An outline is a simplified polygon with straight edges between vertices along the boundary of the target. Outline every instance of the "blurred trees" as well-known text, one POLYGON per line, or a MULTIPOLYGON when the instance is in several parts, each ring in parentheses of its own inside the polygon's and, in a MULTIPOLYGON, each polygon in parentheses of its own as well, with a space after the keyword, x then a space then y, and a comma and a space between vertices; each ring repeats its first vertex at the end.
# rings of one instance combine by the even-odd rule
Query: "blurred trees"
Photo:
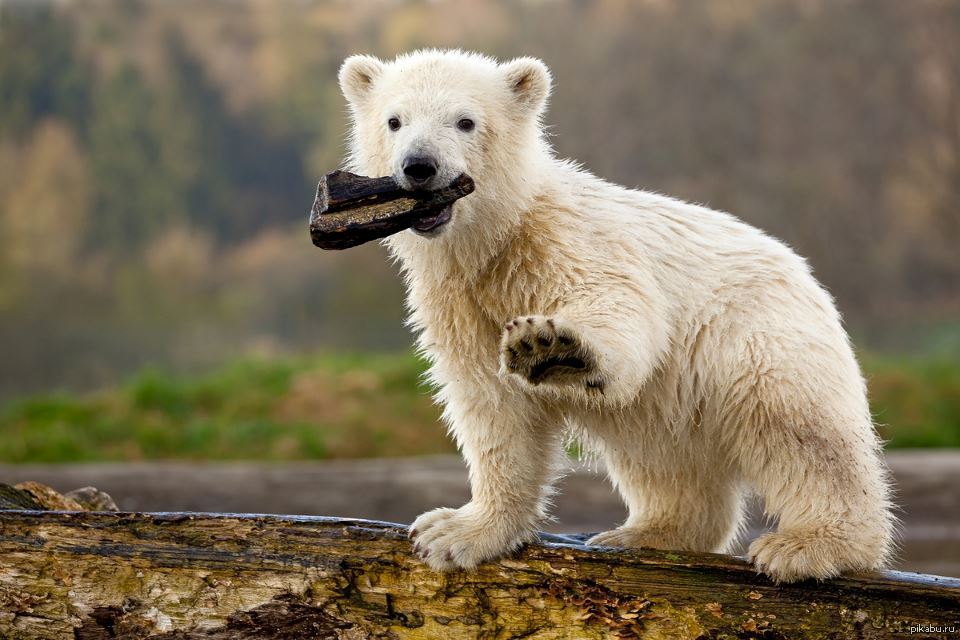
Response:
POLYGON ((84 156, 81 152, 71 129, 58 120, 46 119, 35 128, 22 153, 22 165, 10 168, 12 180, 6 200, 3 233, 8 249, 5 257, 16 273, 26 273, 34 271, 53 271, 65 262, 71 263, 78 259, 89 212, 91 185, 84 156))
POLYGON ((345 108, 336 85, 336 69, 347 54, 363 51, 387 57, 420 46, 464 47, 506 57, 527 53, 543 57, 555 73, 556 89, 548 120, 558 151, 611 180, 664 192, 728 210, 784 239, 805 255, 837 298, 856 335, 870 346, 950 344, 960 353, 960 8, 949 0, 743 0, 731 3, 606 0, 599 2, 280 2, 182 3, 102 1, 86 3, 0 3, 0 354, 0 397, 40 386, 98 384, 147 361, 183 367, 210 364, 238 351, 302 349, 334 344, 373 348, 401 347, 410 341, 401 326, 400 286, 377 246, 334 255, 312 249, 304 226, 316 179, 342 158, 345 108))

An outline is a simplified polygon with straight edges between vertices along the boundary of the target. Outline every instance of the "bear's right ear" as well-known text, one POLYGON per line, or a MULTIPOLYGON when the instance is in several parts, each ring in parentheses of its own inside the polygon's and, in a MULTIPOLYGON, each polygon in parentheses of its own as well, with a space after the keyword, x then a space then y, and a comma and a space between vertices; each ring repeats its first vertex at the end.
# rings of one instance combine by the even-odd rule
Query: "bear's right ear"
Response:
POLYGON ((383 73, 384 65, 378 58, 366 55, 353 55, 345 60, 340 69, 338 77, 342 93, 348 101, 354 104, 360 103, 369 92, 374 82, 383 73))
POLYGON ((530 57, 521 57, 513 60, 503 65, 509 89, 512 93, 515 100, 523 107, 539 116, 543 111, 550 93, 552 82, 551 75, 547 67, 541 60, 530 57))

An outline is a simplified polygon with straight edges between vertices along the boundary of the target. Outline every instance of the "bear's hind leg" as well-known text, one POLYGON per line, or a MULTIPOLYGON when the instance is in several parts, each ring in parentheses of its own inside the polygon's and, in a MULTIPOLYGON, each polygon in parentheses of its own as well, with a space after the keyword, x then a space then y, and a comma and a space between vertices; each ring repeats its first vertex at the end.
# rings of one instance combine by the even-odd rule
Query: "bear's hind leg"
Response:
POLYGON ((747 479, 764 499, 766 513, 779 517, 778 531, 761 536, 750 545, 748 555, 758 569, 778 582, 791 582, 808 578, 826 579, 847 571, 873 570, 883 567, 891 553, 894 520, 889 510, 887 481, 869 419, 852 416, 843 421, 835 415, 811 408, 803 412, 760 412, 766 424, 752 424, 752 432, 744 437, 755 445, 742 450, 741 466, 747 479))
POLYGON ((624 460, 608 460, 607 464, 611 478, 629 508, 629 516, 623 525, 613 530, 598 534, 589 540, 590 545, 632 548, 650 548, 721 553, 727 551, 735 542, 740 532, 743 518, 743 497, 739 486, 728 478, 707 473, 692 473, 692 465, 671 471, 645 469, 624 460))

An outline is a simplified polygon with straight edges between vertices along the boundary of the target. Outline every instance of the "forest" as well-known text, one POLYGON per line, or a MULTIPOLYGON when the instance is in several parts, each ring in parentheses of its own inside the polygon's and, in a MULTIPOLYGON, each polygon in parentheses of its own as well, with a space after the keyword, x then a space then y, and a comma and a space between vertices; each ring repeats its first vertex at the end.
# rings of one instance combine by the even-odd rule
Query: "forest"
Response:
POLYGON ((317 353, 406 353, 412 340, 403 325, 402 286, 383 249, 374 245, 335 254, 313 248, 305 224, 318 178, 342 162, 347 112, 336 83, 337 67, 348 54, 364 52, 387 57, 420 47, 459 47, 497 56, 536 55, 550 65, 556 83, 547 122, 556 152, 611 180, 724 209, 784 240, 806 257, 836 299, 867 368, 879 414, 910 415, 909 423, 943 422, 960 439, 960 256, 960 4, 947 0, 742 0, 721 3, 652 0, 453 2, 166 2, 97 0, 86 2, 0 2, 0 402, 14 403, 3 419, 6 428, 24 428, 24 396, 142 384, 144 369, 196 375, 239 360, 281 361, 317 353))

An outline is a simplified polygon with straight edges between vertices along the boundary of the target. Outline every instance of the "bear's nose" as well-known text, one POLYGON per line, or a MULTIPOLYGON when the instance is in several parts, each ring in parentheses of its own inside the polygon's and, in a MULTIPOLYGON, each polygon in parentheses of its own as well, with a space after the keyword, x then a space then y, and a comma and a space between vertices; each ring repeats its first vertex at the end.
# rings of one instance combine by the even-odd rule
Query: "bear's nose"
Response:
POLYGON ((436 163, 432 158, 424 156, 409 156, 404 161, 402 167, 405 174, 413 187, 425 187, 437 173, 437 167, 436 163))

